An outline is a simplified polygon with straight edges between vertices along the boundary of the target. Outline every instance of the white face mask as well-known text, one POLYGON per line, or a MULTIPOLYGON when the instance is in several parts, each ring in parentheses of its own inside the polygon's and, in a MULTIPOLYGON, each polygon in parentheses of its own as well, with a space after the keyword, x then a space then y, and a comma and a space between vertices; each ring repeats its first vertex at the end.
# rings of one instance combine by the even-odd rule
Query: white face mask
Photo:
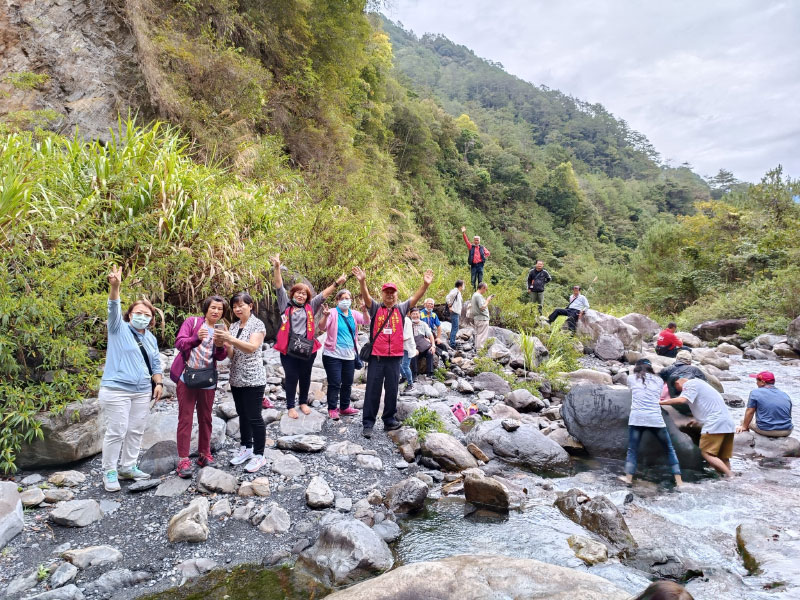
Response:
POLYGON ((351 305, 351 300, 347 299, 343 299, 338 302, 338 308, 343 311, 349 310, 349 309, 351 305))
POLYGON ((136 314, 132 314, 130 320, 131 325, 136 329, 140 330, 145 329, 149 325, 152 318, 142 315, 136 314))

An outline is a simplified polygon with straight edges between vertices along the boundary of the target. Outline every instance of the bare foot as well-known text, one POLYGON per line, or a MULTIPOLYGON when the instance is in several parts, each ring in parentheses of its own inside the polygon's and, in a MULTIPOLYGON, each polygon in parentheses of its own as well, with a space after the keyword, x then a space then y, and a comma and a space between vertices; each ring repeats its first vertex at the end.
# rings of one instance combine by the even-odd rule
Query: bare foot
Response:
POLYGON ((310 407, 306 404, 300 404, 300 408, 301 412, 305 415, 307 415, 311 413, 311 411, 310 407))
POLYGON ((293 419, 297 419, 299 416, 295 408, 292 408, 288 410, 288 416, 293 419))

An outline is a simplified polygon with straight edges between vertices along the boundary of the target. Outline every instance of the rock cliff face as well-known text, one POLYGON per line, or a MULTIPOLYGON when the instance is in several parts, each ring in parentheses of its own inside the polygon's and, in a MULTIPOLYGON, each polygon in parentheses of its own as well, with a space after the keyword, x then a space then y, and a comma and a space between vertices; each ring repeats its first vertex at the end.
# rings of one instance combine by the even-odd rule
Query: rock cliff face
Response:
POLYGON ((49 128, 68 135, 77 127, 84 138, 108 140, 109 130, 117 127, 118 113, 125 115, 130 110, 146 120, 154 116, 144 79, 139 66, 139 58, 135 39, 126 21, 126 8, 122 0, 40 0, 33 2, 22 0, 10 0, 0 8, 0 72, 7 74, 31 73, 48 76, 40 84, 27 90, 3 80, 0 89, 0 114, 42 119, 49 128))

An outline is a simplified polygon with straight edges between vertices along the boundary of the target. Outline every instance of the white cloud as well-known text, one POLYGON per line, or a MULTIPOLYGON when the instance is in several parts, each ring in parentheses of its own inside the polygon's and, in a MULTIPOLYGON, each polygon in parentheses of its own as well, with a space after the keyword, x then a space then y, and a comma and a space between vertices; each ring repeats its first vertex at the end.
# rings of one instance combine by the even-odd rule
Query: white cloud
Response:
POLYGON ((495 0, 491 3, 474 0, 394 0, 387 15, 420 35, 427 32, 442 33, 455 42, 473 49, 477 55, 502 63, 509 72, 538 85, 543 84, 589 102, 598 102, 648 137, 665 159, 690 162, 700 174, 711 175, 724 166, 742 179, 756 182, 765 172, 780 163, 790 175, 800 178, 800 45, 797 41, 800 30, 800 2, 767 3, 762 0, 675 0, 666 4, 636 0, 572 0, 564 3, 547 0, 495 0))

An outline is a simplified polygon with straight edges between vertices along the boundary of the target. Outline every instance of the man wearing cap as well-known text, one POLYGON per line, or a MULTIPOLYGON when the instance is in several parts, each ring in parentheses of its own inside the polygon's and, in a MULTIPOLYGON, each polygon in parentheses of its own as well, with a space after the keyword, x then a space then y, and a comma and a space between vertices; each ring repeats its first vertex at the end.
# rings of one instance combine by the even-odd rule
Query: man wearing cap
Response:
POLYGON ((790 435, 793 429, 791 413, 792 409, 792 401, 786 393, 775 387, 775 375, 767 370, 750 376, 756 379, 757 388, 750 393, 746 411, 741 425, 736 429, 736 433, 750 430, 758 434, 769 437, 785 437, 790 435), (754 416, 756 420, 755 426, 751 423, 754 416))
POLYGON ((548 317, 548 321, 551 325, 558 316, 567 316, 567 325, 570 331, 575 332, 578 322, 582 317, 585 311, 589 309, 589 305, 588 301, 584 295, 580 293, 581 289, 579 285, 573 285, 573 295, 569 299, 568 305, 564 308, 555 309, 548 317))
POLYGON ((692 365, 692 355, 687 349, 679 351, 673 364, 661 370, 658 374, 667 385, 670 397, 676 397, 680 394, 674 385, 674 381, 681 377, 689 379, 699 378, 707 382, 707 376, 700 368, 692 365))
POLYGON ((370 340, 373 345, 368 367, 363 412, 363 437, 371 438, 381 399, 381 389, 384 393, 384 408, 382 416, 385 431, 389 431, 401 428, 401 424, 396 417, 396 405, 400 375, 400 366, 403 356, 403 325, 410 306, 414 306, 425 293, 433 279, 433 271, 429 269, 424 273, 422 286, 404 303, 397 303, 397 286, 393 283, 384 283, 381 292, 382 301, 380 305, 371 298, 367 285, 365 272, 359 267, 353 267, 353 274, 359 282, 362 298, 371 318, 370 340))
POLYGON ((716 470, 727 477, 731 475, 730 459, 732 455, 735 425, 720 393, 715 390, 710 384, 700 379, 690 379, 674 376, 672 381, 681 396, 674 398, 660 400, 659 405, 669 405, 687 403, 690 407, 695 420, 702 425, 700 441, 701 456, 716 470))
POLYGON ((658 334, 656 341, 655 352, 657 355, 674 358, 683 347, 683 342, 676 336, 677 324, 671 321, 665 329, 658 334))
POLYGON ((480 244, 481 239, 480 236, 475 235, 471 244, 466 234, 466 227, 461 226, 461 230, 464 241, 468 248, 468 263, 470 267, 471 275, 471 281, 473 289, 477 289, 477 287, 483 280, 483 272, 486 260, 490 255, 489 250, 480 244))

